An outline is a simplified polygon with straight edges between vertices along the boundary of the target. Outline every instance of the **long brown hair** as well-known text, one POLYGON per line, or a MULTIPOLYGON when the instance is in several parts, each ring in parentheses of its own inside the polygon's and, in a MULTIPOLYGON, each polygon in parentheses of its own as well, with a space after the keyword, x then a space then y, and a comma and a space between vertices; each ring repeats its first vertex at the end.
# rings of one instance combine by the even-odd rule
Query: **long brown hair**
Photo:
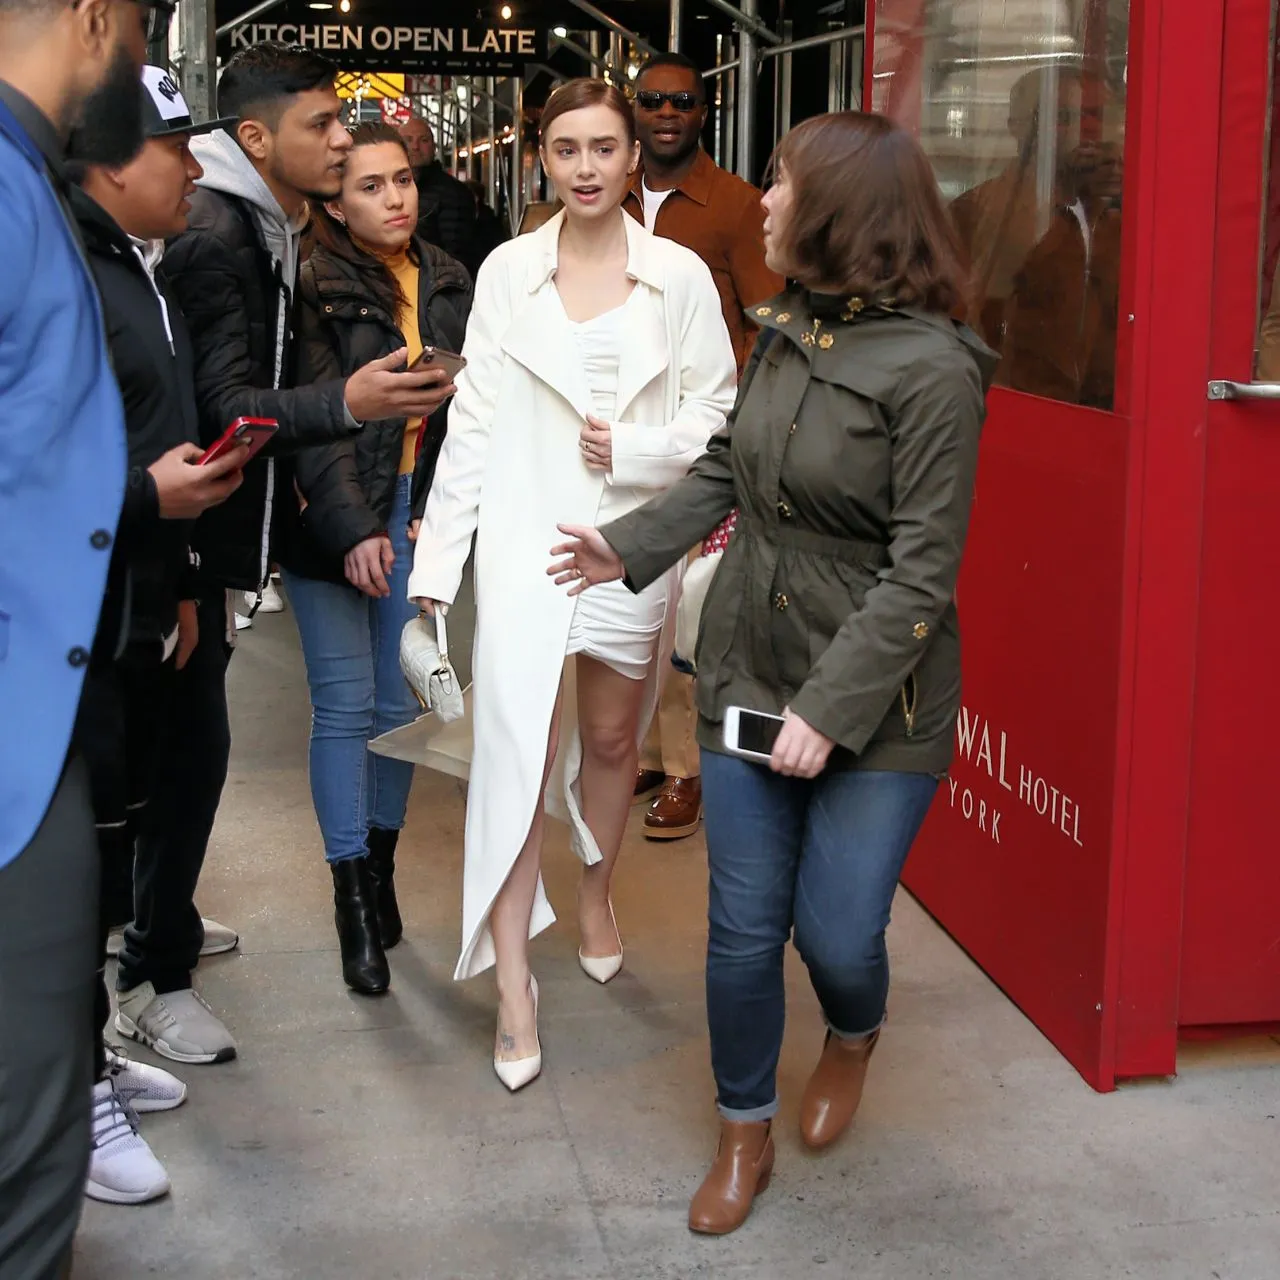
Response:
MULTIPOLYGON (((333 217, 322 203, 316 202, 312 227, 317 244, 332 255, 355 267, 360 280, 377 303, 395 319, 399 308, 410 305, 397 279, 380 258, 356 242, 346 225, 333 217)), ((407 149, 398 132, 388 124, 379 121, 364 123, 348 130, 352 139, 352 151, 367 146, 394 143, 405 153, 406 167, 410 164, 407 149)), ((409 250, 411 257, 417 258, 411 240, 409 250)))
POLYGON ((881 115, 848 111, 823 115, 805 121, 783 138, 770 163, 774 172, 784 168, 793 196, 789 222, 782 229, 780 246, 791 273, 802 283, 826 287, 864 298, 950 315, 962 302, 965 291, 962 250, 927 159, 912 134, 881 115))

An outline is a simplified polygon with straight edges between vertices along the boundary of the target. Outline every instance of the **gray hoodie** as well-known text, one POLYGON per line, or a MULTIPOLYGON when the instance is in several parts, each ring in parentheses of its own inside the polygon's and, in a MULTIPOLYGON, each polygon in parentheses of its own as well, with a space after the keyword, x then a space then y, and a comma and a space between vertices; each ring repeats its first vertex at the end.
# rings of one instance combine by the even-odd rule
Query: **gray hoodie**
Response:
POLYGON ((259 173, 234 139, 225 130, 218 130, 208 135, 192 139, 190 149, 205 171, 197 185, 240 198, 251 206, 267 249, 280 264, 282 276, 291 293, 295 290, 299 265, 299 243, 309 215, 305 205, 293 219, 289 219, 259 173))

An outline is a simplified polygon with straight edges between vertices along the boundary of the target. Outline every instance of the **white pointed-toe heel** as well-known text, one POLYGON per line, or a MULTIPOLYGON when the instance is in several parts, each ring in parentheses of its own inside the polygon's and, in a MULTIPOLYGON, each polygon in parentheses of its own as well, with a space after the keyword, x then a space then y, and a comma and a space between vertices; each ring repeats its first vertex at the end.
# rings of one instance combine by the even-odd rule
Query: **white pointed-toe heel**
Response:
POLYGON ((611 920, 619 941, 619 951, 614 955, 603 957, 587 957, 579 948, 578 957, 580 966, 587 975, 599 984, 604 985, 616 977, 623 967, 624 955, 621 939, 611 901, 609 907, 611 920))
POLYGON ((493 1063, 495 1073, 507 1089, 513 1093, 525 1087, 540 1075, 542 1067, 542 1056, 540 1040, 537 1035, 536 1022, 538 1011, 539 990, 536 978, 530 975, 530 988, 534 1006, 535 1020, 535 1037, 538 1041, 538 1050, 533 1056, 507 1061, 501 1061, 495 1056, 493 1063))

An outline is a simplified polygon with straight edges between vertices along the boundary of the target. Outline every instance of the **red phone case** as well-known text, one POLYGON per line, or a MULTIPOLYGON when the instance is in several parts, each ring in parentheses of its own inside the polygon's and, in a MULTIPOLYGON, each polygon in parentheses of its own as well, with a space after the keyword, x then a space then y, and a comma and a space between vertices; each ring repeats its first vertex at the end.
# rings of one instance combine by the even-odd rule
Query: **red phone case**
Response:
POLYGON ((232 422, 220 438, 204 452, 197 465, 204 465, 221 457, 232 449, 238 438, 247 437, 249 441, 249 449, 243 461, 248 462, 260 451, 278 430, 278 422, 272 419, 241 417, 232 422))

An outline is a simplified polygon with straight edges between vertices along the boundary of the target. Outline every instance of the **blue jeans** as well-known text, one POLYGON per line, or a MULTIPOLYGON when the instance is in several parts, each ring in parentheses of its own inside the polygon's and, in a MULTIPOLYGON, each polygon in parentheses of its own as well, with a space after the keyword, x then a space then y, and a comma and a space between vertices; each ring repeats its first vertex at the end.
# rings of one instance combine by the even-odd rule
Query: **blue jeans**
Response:
POLYGON ((365 855, 368 828, 402 829, 414 770, 413 764, 374 755, 367 750, 368 740, 412 721, 421 710, 398 665, 402 627, 417 613, 406 597, 413 548, 406 534, 410 516, 410 475, 397 479, 394 504, 387 527, 396 559, 388 578, 391 594, 385 599, 372 599, 349 586, 284 573, 284 578, 302 642, 313 710, 309 756, 310 788, 329 863, 365 855))
POLYGON ((757 1121, 771 1118, 777 1110, 776 1073, 785 1025, 784 948, 792 933, 833 1035, 854 1038, 873 1032, 883 1021, 890 974, 885 938, 893 898, 906 857, 939 785, 930 774, 853 771, 824 773, 814 780, 793 779, 737 757, 704 750, 701 757, 710 882, 706 986, 712 1062, 721 1114, 732 1121, 757 1121))

